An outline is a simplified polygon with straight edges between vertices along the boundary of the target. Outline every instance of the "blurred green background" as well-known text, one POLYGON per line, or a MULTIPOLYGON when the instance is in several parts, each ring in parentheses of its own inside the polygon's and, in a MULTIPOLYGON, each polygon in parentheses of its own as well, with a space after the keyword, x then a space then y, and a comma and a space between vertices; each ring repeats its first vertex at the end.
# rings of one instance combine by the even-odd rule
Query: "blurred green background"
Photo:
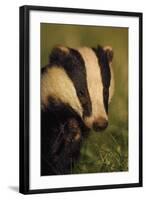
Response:
POLYGON ((72 173, 86 173, 105 172, 128 171, 128 28, 91 26, 73 25, 48 24, 42 23, 41 26, 41 67, 47 64, 49 59, 49 55, 53 47, 57 45, 62 45, 70 47, 75 47, 84 46, 95 47, 99 44, 103 46, 107 45, 112 47, 114 52, 113 66, 115 81, 115 92, 113 98, 109 107, 109 125, 107 129, 101 133, 96 133, 92 131, 87 139, 85 140, 81 150, 81 155, 79 163, 76 163, 74 169, 72 173))

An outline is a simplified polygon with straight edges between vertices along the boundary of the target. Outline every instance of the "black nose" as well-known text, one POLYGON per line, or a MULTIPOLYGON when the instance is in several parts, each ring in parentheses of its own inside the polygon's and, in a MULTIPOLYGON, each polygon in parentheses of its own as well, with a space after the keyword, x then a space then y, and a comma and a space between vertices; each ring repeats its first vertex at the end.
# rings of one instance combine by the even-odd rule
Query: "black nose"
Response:
POLYGON ((101 131, 107 128, 108 124, 108 121, 105 119, 101 118, 99 119, 95 122, 93 124, 93 128, 96 132, 101 131))

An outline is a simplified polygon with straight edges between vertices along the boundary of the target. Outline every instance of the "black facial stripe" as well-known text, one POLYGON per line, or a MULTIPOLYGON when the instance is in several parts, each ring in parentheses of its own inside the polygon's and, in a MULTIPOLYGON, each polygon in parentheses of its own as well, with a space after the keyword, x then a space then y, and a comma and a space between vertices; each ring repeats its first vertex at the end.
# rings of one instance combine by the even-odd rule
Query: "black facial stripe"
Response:
POLYGON ((52 53, 50 56, 50 66, 54 65, 55 64, 59 66, 64 68, 66 72, 72 81, 76 90, 77 95, 79 99, 83 109, 83 116, 90 116, 92 111, 91 101, 89 95, 88 89, 87 87, 86 70, 84 61, 82 57, 78 51, 74 49, 70 48, 68 48, 69 52, 65 52, 58 48, 56 48, 52 53))
POLYGON ((105 88, 103 88, 103 96, 104 104, 106 112, 107 114, 108 112, 108 105, 109 93, 109 89, 105 88))
POLYGON ((109 64, 108 58, 106 53, 102 47, 100 46, 99 45, 97 49, 93 48, 93 50, 95 53, 98 59, 99 64, 101 73, 102 80, 103 86, 103 92, 104 106, 107 113, 108 113, 108 105, 109 93, 109 89, 111 78, 111 74, 109 64))

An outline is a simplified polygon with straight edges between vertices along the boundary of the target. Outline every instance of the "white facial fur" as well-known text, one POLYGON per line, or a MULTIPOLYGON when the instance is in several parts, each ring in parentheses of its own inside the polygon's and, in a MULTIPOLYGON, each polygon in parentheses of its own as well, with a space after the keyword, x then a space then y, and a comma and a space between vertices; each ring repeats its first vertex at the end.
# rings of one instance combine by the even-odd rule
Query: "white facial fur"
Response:
POLYGON ((92 50, 92 49, 85 47, 81 48, 78 49, 78 50, 84 59, 86 69, 87 77, 87 83, 88 89, 90 96, 92 107, 92 112, 91 116, 85 118, 85 124, 90 128, 92 127, 93 123, 97 121, 100 118, 108 119, 108 117, 105 110, 103 100, 103 87, 101 74, 100 69, 97 58, 95 54, 92 50))
POLYGON ((113 85, 115 85, 114 81, 114 77, 112 65, 110 62, 110 66, 111 78, 109 90, 109 103, 110 103, 114 93, 114 90, 115 86, 113 85))

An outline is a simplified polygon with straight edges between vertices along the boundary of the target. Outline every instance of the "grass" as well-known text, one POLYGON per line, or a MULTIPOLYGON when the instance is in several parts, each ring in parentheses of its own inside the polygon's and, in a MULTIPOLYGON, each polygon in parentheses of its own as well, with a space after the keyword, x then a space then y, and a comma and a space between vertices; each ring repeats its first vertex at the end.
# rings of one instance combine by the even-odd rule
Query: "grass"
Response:
POLYGON ((96 133, 92 131, 91 132, 87 140, 85 141, 81 150, 81 155, 79 163, 76 163, 75 166, 73 173, 85 173, 110 172, 123 171, 127 171, 128 169, 128 140, 127 127, 123 126, 123 124, 119 124, 119 126, 117 126, 111 125, 107 130, 102 133, 96 133))

